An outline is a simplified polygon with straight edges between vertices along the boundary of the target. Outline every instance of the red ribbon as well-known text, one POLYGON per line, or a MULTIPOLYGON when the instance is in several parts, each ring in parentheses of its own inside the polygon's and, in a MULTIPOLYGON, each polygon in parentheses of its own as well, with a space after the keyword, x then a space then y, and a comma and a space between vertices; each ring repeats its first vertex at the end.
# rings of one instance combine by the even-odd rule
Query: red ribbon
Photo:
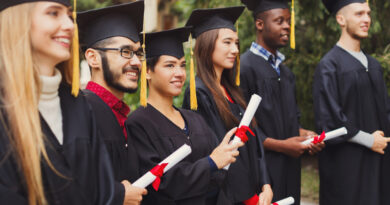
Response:
POLYGON ((161 182, 161 178, 163 175, 165 167, 169 164, 167 163, 162 163, 161 165, 157 165, 149 171, 155 176, 156 176, 156 178, 152 184, 153 188, 157 191, 159 187, 161 182))
POLYGON ((257 204, 259 200, 259 196, 256 194, 255 193, 253 197, 252 195, 252 197, 248 199, 243 202, 245 205, 255 205, 257 204))
POLYGON ((251 135, 255 136, 255 134, 253 132, 248 126, 243 125, 239 127, 236 132, 235 135, 236 136, 241 139, 242 142, 244 143, 248 141, 248 137, 247 137, 246 133, 248 130, 251 134, 251 135))
POLYGON ((313 141, 312 142, 313 144, 317 144, 323 142, 323 141, 325 138, 325 132, 323 131, 320 136, 318 136, 314 137, 313 141))
POLYGON ((275 202, 273 203, 271 204, 273 205, 279 205, 279 204, 275 202))

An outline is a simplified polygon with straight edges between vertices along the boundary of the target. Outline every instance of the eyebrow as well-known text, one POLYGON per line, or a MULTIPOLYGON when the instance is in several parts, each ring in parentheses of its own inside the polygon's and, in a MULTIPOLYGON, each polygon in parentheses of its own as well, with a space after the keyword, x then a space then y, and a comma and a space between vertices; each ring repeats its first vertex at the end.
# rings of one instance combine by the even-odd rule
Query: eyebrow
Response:
POLYGON ((177 62, 172 60, 166 60, 168 61, 164 61, 164 63, 171 63, 175 64, 177 62))

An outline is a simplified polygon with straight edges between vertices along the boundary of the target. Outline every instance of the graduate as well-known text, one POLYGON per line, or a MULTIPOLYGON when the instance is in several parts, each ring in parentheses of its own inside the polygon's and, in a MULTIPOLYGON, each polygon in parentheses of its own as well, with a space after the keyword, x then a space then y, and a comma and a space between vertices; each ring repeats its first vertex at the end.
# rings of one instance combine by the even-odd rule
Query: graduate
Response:
POLYGON ((133 140, 138 153, 141 173, 144 174, 184 144, 188 144, 192 149, 192 153, 172 168, 161 177, 161 183, 157 192, 149 186, 148 193, 142 204, 181 205, 198 205, 231 204, 227 197, 223 186, 225 182, 226 172, 222 168, 228 164, 235 162, 236 158, 239 153, 236 149, 244 144, 229 145, 228 141, 236 129, 230 130, 225 136, 223 141, 218 145, 217 138, 199 114, 173 106, 173 98, 180 94, 186 78, 186 65, 182 43, 187 41, 190 31, 188 27, 147 34, 145 39, 147 63, 147 73, 146 78, 148 83, 149 93, 146 107, 140 107, 130 115, 126 123, 129 138, 133 140))
POLYGON ((241 0, 253 14, 256 31, 256 38, 249 50, 244 53, 241 57, 241 89, 247 101, 254 92, 262 97, 262 101, 255 115, 256 120, 264 134, 262 139, 266 152, 266 160, 271 179, 274 196, 275 201, 291 196, 295 198, 295 204, 300 204, 300 197, 301 169, 300 156, 307 151, 311 154, 318 152, 325 145, 322 143, 316 146, 312 145, 302 145, 301 142, 305 140, 307 136, 317 135, 313 131, 307 130, 302 128, 299 123, 299 110, 295 94, 295 77, 291 70, 283 64, 285 57, 278 49, 286 46, 289 41, 291 16, 289 11, 289 7, 286 0, 241 0))
POLYGON ((0 0, 0 7, 0 80, 1 84, 0 95, 0 204, 9 204, 16 205, 20 204, 41 205, 45 204, 100 205, 112 204, 114 185, 113 172, 110 165, 109 156, 103 142, 97 134, 93 113, 79 89, 78 66, 78 51, 77 28, 72 20, 71 2, 67 0, 48 0, 44 1, 30 0, 0 0))
POLYGON ((113 204, 124 204, 135 202, 139 203, 142 198, 142 194, 146 194, 146 189, 142 189, 130 186, 129 181, 134 181, 139 178, 138 160, 136 151, 132 142, 127 140, 127 133, 124 124, 130 111, 129 107, 122 101, 125 93, 132 93, 137 90, 139 73, 141 66, 141 61, 144 56, 140 43, 139 34, 141 32, 143 23, 144 1, 136 1, 138 2, 129 3, 93 10, 78 13, 78 23, 80 30, 80 42, 85 57, 91 69, 92 77, 85 90, 85 95, 92 108, 95 115, 99 131, 104 140, 112 162, 115 178, 117 182, 115 188, 115 196, 113 204))
MULTIPOLYGON (((222 140, 223 133, 235 126, 238 126, 241 119, 245 111, 246 105, 245 101, 236 83, 236 74, 237 72, 236 61, 239 54, 239 41, 236 29, 234 24, 244 10, 243 6, 212 9, 198 9, 193 11, 186 25, 193 26, 192 35, 196 40, 194 53, 197 64, 196 93, 198 105, 196 110, 206 121, 209 126, 219 138, 218 141, 222 140)), ((254 136, 250 136, 248 141, 244 147, 240 148, 240 154, 236 163, 231 166, 228 173, 227 186, 231 200, 237 204, 270 204, 273 195, 269 180, 267 169, 265 163, 264 152, 261 141, 259 137, 260 133, 256 128, 252 130, 257 134, 254 136)), ((193 109, 191 101, 191 90, 187 88, 183 103, 183 108, 193 109)))
POLYGON ((313 93, 316 126, 320 130, 331 130, 344 126, 349 130, 347 135, 331 140, 327 143, 327 147, 320 155, 319 161, 320 177, 320 204, 330 204, 334 205, 343 204, 390 204, 389 191, 389 182, 390 164, 388 152, 385 156, 382 155, 390 149, 385 149, 390 139, 383 136, 390 136, 390 104, 385 83, 383 79, 383 70, 378 61, 361 50, 361 40, 367 38, 371 22, 369 4, 364 0, 337 0, 335 1, 323 1, 329 12, 334 15, 341 29, 341 34, 338 42, 320 61, 315 71, 313 93))

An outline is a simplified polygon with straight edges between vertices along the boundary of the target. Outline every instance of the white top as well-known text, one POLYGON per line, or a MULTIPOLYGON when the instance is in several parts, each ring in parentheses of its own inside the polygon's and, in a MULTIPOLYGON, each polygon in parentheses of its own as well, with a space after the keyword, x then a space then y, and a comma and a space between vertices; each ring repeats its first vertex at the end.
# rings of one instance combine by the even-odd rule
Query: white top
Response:
POLYGON ((339 45, 339 43, 336 44, 336 45, 348 52, 350 54, 360 62, 361 62, 362 65, 367 69, 368 69, 368 60, 366 56, 361 50, 358 52, 348 50, 339 45))
POLYGON ((61 82, 62 78, 60 71, 57 69, 55 69, 55 76, 40 76, 40 80, 42 84, 41 93, 39 102, 38 107, 40 113, 56 137, 58 141, 62 146, 63 143, 63 125, 61 108, 60 103, 60 99, 58 93, 59 86, 61 82))

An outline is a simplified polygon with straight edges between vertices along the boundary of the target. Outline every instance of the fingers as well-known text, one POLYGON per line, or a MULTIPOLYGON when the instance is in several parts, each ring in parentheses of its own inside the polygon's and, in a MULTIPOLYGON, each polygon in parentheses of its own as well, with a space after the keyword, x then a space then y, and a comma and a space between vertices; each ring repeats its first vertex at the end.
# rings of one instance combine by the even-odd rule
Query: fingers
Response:
POLYGON ((147 195, 147 193, 148 193, 146 189, 143 189, 141 194, 143 195, 147 195))
POLYGON ((376 131, 383 137, 384 137, 384 132, 379 130, 380 131, 376 131))
POLYGON ((390 142, 390 137, 385 137, 386 141, 386 142, 390 142))
POLYGON ((237 128, 238 127, 236 127, 232 129, 228 132, 226 134, 221 143, 222 144, 228 144, 228 142, 229 142, 232 135, 236 132, 237 128))
POLYGON ((265 202, 265 198, 262 192, 259 196, 259 200, 258 204, 261 205, 266 205, 265 202))

